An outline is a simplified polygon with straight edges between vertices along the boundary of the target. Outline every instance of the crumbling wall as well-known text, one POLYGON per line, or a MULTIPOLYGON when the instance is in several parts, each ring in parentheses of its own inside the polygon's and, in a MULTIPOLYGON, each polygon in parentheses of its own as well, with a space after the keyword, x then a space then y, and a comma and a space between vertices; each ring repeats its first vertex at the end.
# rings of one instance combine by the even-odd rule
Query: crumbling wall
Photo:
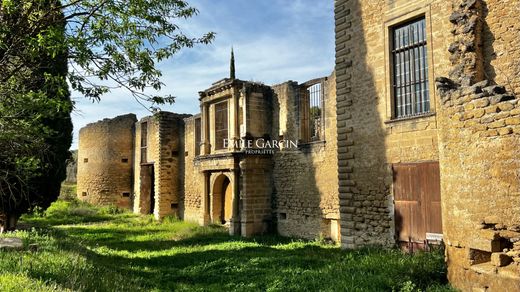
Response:
POLYGON ((509 92, 520 95, 520 21, 518 21, 520 13, 520 1, 514 0, 487 0, 482 2, 485 21, 482 28, 483 29, 481 37, 482 38, 485 78, 497 84, 503 85, 509 92))
MULTIPOLYGON (((277 222, 277 230, 281 235, 312 239, 321 237, 330 238, 337 242, 339 241, 339 207, 337 167, 336 111, 335 77, 334 73, 325 81, 324 96, 324 116, 325 140, 306 145, 302 145, 298 148, 289 147, 276 151, 273 157, 274 164, 273 175, 274 181, 273 212, 277 222)), ((273 87, 274 93, 273 136, 290 141, 299 141, 299 94, 301 87, 296 83, 290 81, 273 87)))
POLYGON ((156 115, 159 125, 158 130, 160 150, 155 169, 158 207, 157 213, 160 219, 168 215, 179 216, 179 206, 181 195, 184 191, 184 119, 190 115, 177 114, 165 112, 160 112, 156 115))
POLYGON ((185 220, 198 222, 202 224, 204 223, 202 202, 204 193, 204 177, 199 168, 195 163, 194 159, 196 158, 195 135, 195 119, 200 118, 200 114, 195 116, 185 119, 185 133, 184 137, 185 147, 185 160, 184 183, 184 190, 182 202, 183 213, 182 218, 185 220))
MULTIPOLYGON (((489 31, 500 31, 506 23, 486 22, 486 9, 494 10, 502 7, 506 16, 513 7, 506 8, 495 1, 457 0, 454 4, 454 11, 450 19, 454 25, 452 32, 456 39, 450 47, 453 69, 447 78, 437 78, 437 87, 442 99, 439 120, 439 128, 443 222, 450 282, 457 288, 467 291, 478 289, 485 291, 520 291, 520 159, 518 155, 520 148, 520 109, 519 98, 511 92, 502 86, 492 85, 495 81, 485 79, 490 64, 485 64, 491 57, 488 50, 482 49, 490 45, 489 31)), ((508 51, 518 52, 518 43, 511 42, 508 51)), ((515 27, 517 23, 511 22, 511 27, 515 27)))
POLYGON ((147 199, 141 196, 141 170, 143 165, 153 165, 154 171, 154 215, 158 220, 168 215, 179 216, 179 207, 181 195, 184 190, 184 126, 183 119, 189 116, 165 112, 160 112, 152 116, 141 119, 136 125, 135 162, 135 177, 134 190, 135 194, 134 209, 135 213, 146 213, 150 212, 147 199), (147 161, 141 161, 141 137, 143 122, 148 126, 147 135, 147 161))
POLYGON ((106 119, 86 126, 80 130, 79 137, 77 186, 78 198, 91 203, 101 205, 114 205, 126 208, 130 208, 132 200, 133 177, 132 166, 133 162, 134 138, 134 126, 136 119, 135 114, 129 114, 110 119, 106 119))

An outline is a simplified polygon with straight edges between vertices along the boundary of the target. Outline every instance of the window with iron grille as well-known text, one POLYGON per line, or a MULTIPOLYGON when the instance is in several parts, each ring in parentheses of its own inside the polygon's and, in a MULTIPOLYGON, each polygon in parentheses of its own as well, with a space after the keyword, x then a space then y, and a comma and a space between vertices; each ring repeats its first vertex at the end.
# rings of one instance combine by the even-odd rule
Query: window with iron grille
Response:
POLYGON ((303 88, 301 92, 302 97, 300 100, 301 112, 300 110, 301 118, 301 138, 303 142, 310 142, 323 140, 323 90, 322 81, 303 88))
POLYGON ((225 149, 225 145, 224 140, 228 139, 228 102, 222 102, 215 105, 215 150, 225 149))
POLYGON ((310 130, 309 136, 311 141, 315 141, 320 140, 322 131, 322 83, 317 83, 307 88, 309 95, 309 132, 310 130))
POLYGON ((202 119, 199 118, 195 119, 195 155, 198 156, 200 155, 201 134, 201 120, 202 119))
POLYGON ((424 17, 396 27, 392 31, 393 45, 392 49, 393 61, 393 79, 394 101, 394 118, 400 118, 409 117, 430 112, 430 101, 428 72, 427 49, 426 22, 424 17))
POLYGON ((147 138, 148 126, 147 122, 143 122, 141 125, 141 163, 146 163, 147 161, 147 138))

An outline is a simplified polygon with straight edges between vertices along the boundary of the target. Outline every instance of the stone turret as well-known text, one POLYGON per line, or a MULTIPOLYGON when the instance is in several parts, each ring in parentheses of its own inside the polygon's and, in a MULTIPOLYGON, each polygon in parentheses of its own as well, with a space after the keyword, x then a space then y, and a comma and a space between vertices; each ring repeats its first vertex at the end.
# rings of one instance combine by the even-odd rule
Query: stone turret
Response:
POLYGON ((133 180, 132 181, 133 172, 134 130, 134 126, 137 120, 135 114, 129 114, 110 119, 106 119, 88 125, 80 130, 79 139, 77 184, 78 199, 100 205, 114 205, 125 208, 130 208, 132 200, 133 180))

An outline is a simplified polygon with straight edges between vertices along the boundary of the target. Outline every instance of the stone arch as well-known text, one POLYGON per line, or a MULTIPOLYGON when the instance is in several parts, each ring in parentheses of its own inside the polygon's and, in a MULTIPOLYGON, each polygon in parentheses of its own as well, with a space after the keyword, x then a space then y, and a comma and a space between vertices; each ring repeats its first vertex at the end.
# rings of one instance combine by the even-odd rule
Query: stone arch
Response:
POLYGON ((223 173, 220 173, 213 179, 211 191, 211 207, 210 212, 211 220, 213 223, 229 225, 233 217, 233 195, 234 191, 233 186, 233 179, 229 176, 223 173))

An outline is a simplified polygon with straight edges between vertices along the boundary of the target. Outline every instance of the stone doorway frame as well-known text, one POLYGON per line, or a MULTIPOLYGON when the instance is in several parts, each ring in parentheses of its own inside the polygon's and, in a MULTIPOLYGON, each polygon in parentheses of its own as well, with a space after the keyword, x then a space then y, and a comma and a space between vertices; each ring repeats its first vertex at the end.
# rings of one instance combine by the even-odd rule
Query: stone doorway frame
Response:
POLYGON ((230 235, 240 235, 240 221, 239 198, 239 193, 237 184, 233 172, 213 172, 209 180, 209 207, 208 212, 210 222, 216 224, 222 224, 223 208, 225 207, 224 184, 231 188, 231 200, 230 204, 231 212, 231 217, 225 225, 229 228, 230 235))

